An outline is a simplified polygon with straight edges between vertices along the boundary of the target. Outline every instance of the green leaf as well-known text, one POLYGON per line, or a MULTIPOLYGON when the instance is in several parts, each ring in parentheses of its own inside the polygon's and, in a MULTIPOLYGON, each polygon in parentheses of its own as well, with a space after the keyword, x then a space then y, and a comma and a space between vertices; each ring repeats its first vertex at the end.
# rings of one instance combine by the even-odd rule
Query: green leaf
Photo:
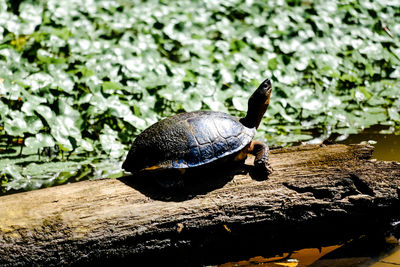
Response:
POLYGON ((13 136, 15 136, 24 137, 24 133, 28 132, 29 131, 27 122, 26 122, 24 117, 22 113, 20 112, 12 112, 11 115, 12 119, 5 119, 4 124, 4 129, 8 135, 13 136))
POLYGON ((102 87, 105 92, 109 92, 110 91, 123 89, 123 86, 119 83, 109 81, 105 81, 104 83, 103 81, 102 87))
POLYGON ((240 97, 233 97, 232 101, 233 105, 237 110, 245 112, 247 111, 247 105, 248 99, 247 99, 240 97))
POLYGON ((400 122, 400 119, 399 110, 394 107, 388 109, 388 114, 391 120, 398 122, 400 122))
POLYGON ((100 135, 100 142, 102 146, 103 149, 108 153, 110 157, 115 158, 120 158, 125 152, 124 147, 118 140, 117 133, 110 128, 107 124, 103 130, 103 134, 100 135))
POLYGON ((28 132, 32 134, 36 134, 37 133, 44 127, 41 120, 35 116, 25 116, 24 118, 26 122, 27 126, 27 132, 28 132))
POLYGON ((273 70, 277 69, 278 65, 278 63, 277 58, 273 58, 269 60, 268 63, 268 68, 269 70, 273 70))
POLYGON ((202 100, 201 96, 197 93, 195 92, 193 92, 189 94, 188 98, 184 101, 182 105, 185 110, 186 111, 188 112, 193 111, 200 110, 202 106, 202 100))

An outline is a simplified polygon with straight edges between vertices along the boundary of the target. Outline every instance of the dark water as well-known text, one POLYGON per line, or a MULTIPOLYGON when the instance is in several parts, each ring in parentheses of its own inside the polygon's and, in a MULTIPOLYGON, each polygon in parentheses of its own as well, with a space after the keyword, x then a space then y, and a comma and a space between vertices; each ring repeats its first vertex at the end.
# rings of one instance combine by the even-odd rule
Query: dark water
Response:
POLYGON ((373 158, 384 161, 400 161, 400 133, 396 134, 381 134, 380 132, 386 129, 382 126, 374 126, 358 134, 351 135, 346 139, 339 143, 350 144, 355 144, 363 142, 373 141, 375 149, 374 148, 373 158))
MULTIPOLYGON (((400 235, 400 222, 394 221, 392 229, 390 229, 383 234, 378 234, 370 236, 362 236, 354 240, 349 240, 341 244, 333 244, 330 246, 319 248, 305 248, 292 252, 285 252, 273 258, 256 257, 238 262, 231 262, 220 265, 224 267, 233 266, 272 266, 276 267, 280 266, 293 267, 309 266, 314 267, 354 267, 364 266, 381 267, 391 267, 400 266, 400 247, 399 243, 400 235)), ((373 158, 384 161, 400 161, 400 134, 381 134, 388 127, 378 126, 374 126, 358 134, 350 135, 344 140, 338 142, 345 144, 356 144, 366 142, 371 144, 375 147, 373 155, 373 158)))

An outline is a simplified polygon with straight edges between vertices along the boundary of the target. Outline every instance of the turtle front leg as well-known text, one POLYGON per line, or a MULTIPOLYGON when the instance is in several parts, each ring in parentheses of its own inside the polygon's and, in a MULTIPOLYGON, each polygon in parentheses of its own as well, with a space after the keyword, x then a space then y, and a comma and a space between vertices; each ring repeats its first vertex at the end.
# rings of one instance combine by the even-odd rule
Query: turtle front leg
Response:
POLYGON ((266 178, 271 174, 273 170, 268 161, 269 157, 269 149, 267 145, 259 141, 254 140, 250 143, 249 152, 249 153, 254 155, 255 156, 254 165, 255 174, 260 178, 266 178))

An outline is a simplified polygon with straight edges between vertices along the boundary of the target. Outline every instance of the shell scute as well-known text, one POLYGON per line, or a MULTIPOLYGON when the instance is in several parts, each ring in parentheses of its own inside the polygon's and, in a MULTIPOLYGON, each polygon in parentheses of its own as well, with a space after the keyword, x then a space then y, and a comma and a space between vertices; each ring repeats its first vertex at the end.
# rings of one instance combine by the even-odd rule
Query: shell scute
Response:
POLYGON ((219 117, 217 118, 213 118, 215 124, 218 132, 219 132, 220 136, 226 139, 232 136, 236 136, 240 134, 244 127, 243 125, 232 117, 230 118, 223 117, 219 117))
POLYGON ((208 162, 212 159, 214 158, 214 152, 212 146, 208 145, 210 144, 204 144, 206 145, 201 145, 199 146, 201 157, 201 161, 204 162, 208 162))
POLYGON ((220 136, 219 135, 219 134, 212 119, 207 120, 199 118, 200 117, 195 117, 195 118, 187 120, 191 127, 192 127, 192 131, 197 141, 200 145, 213 143, 211 142, 220 136))
POLYGON ((190 167, 199 165, 201 161, 201 155, 200 150, 198 146, 194 147, 191 147, 187 154, 186 152, 185 158, 188 165, 190 167))
POLYGON ((214 156, 218 158, 222 156, 225 153, 230 150, 230 146, 228 146, 227 142, 224 138, 220 137, 219 137, 212 143, 212 147, 214 151, 214 156))

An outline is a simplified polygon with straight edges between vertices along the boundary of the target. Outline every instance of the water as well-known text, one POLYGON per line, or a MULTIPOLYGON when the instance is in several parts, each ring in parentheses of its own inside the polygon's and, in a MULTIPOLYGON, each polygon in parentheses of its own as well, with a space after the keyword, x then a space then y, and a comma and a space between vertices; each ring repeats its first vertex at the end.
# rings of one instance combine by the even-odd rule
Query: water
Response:
POLYGON ((387 161, 400 161, 400 133, 396 134, 381 134, 380 132, 385 130, 385 127, 379 125, 367 129, 359 134, 350 135, 347 139, 339 143, 350 144, 355 144, 363 142, 373 141, 372 143, 377 142, 373 146, 375 147, 374 152, 372 157, 378 160, 387 161))
POLYGON ((289 267, 304 267, 308 266, 313 267, 365 267, 369 266, 378 267, 400 266, 400 247, 397 238, 391 237, 376 236, 368 237, 364 236, 356 240, 352 240, 341 244, 317 248, 305 248, 290 253, 284 252, 272 258, 254 257, 250 259, 236 262, 230 262, 220 265, 220 267, 241 266, 255 266, 278 267, 286 266, 289 267))

